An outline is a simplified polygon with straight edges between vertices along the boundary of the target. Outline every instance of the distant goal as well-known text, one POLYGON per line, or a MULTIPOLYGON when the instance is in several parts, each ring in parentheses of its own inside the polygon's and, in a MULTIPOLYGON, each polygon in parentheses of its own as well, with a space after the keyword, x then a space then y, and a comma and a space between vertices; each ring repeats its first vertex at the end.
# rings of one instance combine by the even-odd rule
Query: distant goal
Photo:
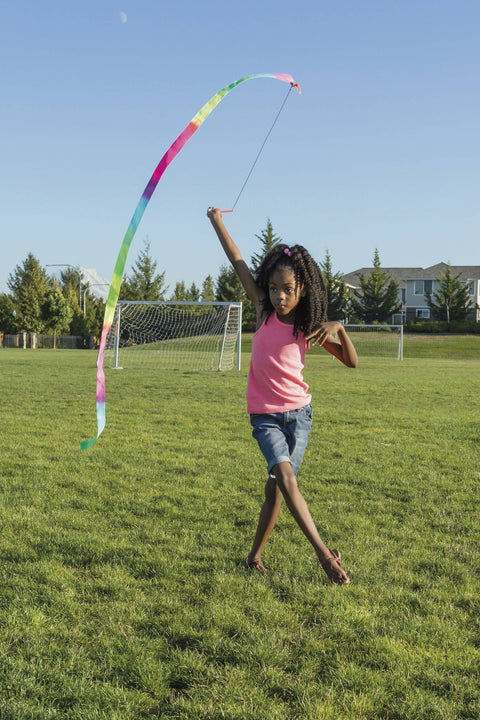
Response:
POLYGON ((106 359, 114 368, 133 368, 147 365, 157 369, 206 370, 222 371, 240 368, 241 344, 242 304, 225 302, 162 302, 118 301, 113 325, 107 338, 106 359))
POLYGON ((373 324, 369 325, 355 324, 345 324, 345 328, 351 338, 359 357, 363 357, 374 356, 395 358, 401 360, 403 359, 403 325, 387 325, 373 324))

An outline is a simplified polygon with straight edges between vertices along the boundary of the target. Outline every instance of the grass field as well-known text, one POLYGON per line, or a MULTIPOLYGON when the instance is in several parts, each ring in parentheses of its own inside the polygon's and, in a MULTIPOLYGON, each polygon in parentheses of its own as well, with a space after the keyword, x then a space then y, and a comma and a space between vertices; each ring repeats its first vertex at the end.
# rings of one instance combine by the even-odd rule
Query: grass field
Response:
POLYGON ((314 396, 314 426, 299 481, 325 542, 340 549, 352 581, 347 588, 328 584, 310 547, 284 509, 263 558, 271 572, 266 576, 252 575, 243 565, 255 528, 265 477, 262 459, 251 436, 243 405, 249 355, 240 373, 113 371, 107 372, 107 428, 95 447, 82 453, 78 443, 94 434, 95 353, 87 351, 0 350, 2 389, 0 416, 1 469, 0 720, 41 720, 49 718, 128 720, 137 718, 239 720, 470 720, 480 717, 480 482, 480 358, 478 338, 458 339, 449 353, 417 338, 411 354, 406 340, 404 361, 365 358, 356 370, 348 370, 319 350, 309 355, 305 375, 314 396))

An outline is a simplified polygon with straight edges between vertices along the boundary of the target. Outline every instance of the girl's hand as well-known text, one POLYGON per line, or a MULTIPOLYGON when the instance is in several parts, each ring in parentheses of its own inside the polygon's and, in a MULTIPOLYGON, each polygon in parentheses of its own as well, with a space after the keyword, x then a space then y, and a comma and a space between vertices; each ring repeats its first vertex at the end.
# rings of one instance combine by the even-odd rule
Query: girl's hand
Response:
POLYGON ((332 336, 340 330, 338 329, 343 328, 341 323, 337 321, 326 321, 319 326, 310 336, 306 338, 313 345, 317 344, 321 346, 332 336))
POLYGON ((312 345, 317 344, 321 346, 327 351, 339 359, 342 363, 351 368, 357 367, 358 363, 358 357, 355 349, 342 323, 338 321, 326 321, 319 326, 307 339, 312 345), (338 341, 334 336, 336 333, 338 337, 338 341))
POLYGON ((207 209, 207 216, 213 224, 217 223, 222 220, 222 215, 221 211, 217 208, 212 206, 207 209))

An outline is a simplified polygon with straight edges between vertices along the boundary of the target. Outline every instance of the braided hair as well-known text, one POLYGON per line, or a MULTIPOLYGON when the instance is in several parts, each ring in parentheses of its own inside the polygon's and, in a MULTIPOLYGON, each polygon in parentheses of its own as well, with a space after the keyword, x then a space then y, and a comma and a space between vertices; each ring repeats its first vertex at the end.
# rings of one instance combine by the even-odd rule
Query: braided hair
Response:
POLYGON ((327 319, 327 292, 323 276, 318 265, 303 246, 297 245, 290 247, 281 243, 273 248, 264 258, 256 272, 256 284, 264 291, 265 295, 263 306, 267 322, 274 309, 269 297, 269 281, 272 274, 277 268, 282 267, 291 269, 295 277, 296 288, 301 287, 305 289, 306 293, 300 300, 295 310, 293 333, 297 338, 299 330, 308 336, 323 322, 327 319))

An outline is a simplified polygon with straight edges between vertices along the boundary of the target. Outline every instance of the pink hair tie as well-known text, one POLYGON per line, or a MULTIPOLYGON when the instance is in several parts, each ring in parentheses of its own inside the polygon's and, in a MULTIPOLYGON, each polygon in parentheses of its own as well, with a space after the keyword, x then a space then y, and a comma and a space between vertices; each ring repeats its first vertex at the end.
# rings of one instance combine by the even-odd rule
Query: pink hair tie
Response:
POLYGON ((292 254, 290 249, 289 248, 285 248, 284 251, 284 253, 290 257, 291 257, 292 254))

